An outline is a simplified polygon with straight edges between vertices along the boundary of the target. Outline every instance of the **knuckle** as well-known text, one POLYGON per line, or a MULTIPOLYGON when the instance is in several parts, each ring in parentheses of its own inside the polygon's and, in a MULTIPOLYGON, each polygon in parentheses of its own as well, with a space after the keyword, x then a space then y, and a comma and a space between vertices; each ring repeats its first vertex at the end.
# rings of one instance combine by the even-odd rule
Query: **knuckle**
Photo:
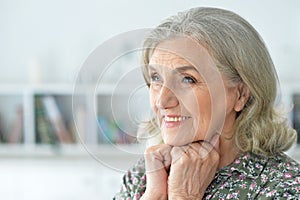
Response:
POLYGON ((146 154, 154 152, 157 148, 155 147, 157 146, 151 146, 147 148, 146 147, 145 154, 146 154))

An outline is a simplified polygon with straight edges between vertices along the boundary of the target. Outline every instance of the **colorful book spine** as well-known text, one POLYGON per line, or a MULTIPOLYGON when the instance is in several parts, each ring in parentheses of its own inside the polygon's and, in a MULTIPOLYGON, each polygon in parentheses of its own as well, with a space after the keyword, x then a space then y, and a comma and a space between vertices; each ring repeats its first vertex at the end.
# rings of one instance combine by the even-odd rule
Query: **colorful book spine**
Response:
POLYGON ((20 143, 22 142, 23 132, 23 114, 24 114, 22 105, 19 105, 17 108, 16 115, 10 131, 7 137, 7 143, 20 143))
POLYGON ((35 121, 36 137, 37 143, 49 144, 53 144, 57 142, 56 139, 57 141, 53 128, 52 130, 52 126, 46 115, 47 115, 45 109, 43 105, 42 98, 44 97, 40 96, 36 96, 35 99, 35 121))
POLYGON ((48 118, 51 123, 57 137, 60 143, 72 143, 74 142, 73 138, 71 134, 68 130, 65 124, 64 120, 56 102, 54 97, 52 96, 44 96, 42 99, 43 104, 45 108, 47 115, 48 118))

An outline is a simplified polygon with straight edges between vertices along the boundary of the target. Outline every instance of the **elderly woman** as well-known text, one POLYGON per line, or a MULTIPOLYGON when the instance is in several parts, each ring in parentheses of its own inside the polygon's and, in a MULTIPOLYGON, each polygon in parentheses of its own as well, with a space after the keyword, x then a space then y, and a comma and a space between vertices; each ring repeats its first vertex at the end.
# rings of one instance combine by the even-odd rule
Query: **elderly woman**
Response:
POLYGON ((291 147, 296 138, 296 132, 288 126, 284 117, 276 108, 275 102, 278 82, 276 72, 268 51, 260 36, 250 24, 238 15, 229 11, 215 8, 194 8, 169 18, 151 32, 144 42, 143 58, 144 62, 143 71, 145 79, 150 91, 150 100, 155 116, 151 121, 141 125, 139 132, 141 138, 148 139, 152 141, 161 141, 147 147, 144 158, 139 161, 135 166, 124 175, 122 188, 114 199, 271 199, 300 199, 300 173, 298 164, 283 153, 291 147))

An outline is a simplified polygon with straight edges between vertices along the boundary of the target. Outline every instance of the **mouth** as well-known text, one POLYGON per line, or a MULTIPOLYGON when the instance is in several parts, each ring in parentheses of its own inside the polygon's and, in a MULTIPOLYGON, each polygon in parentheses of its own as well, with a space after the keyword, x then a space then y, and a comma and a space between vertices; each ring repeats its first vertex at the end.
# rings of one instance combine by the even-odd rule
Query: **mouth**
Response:
POLYGON ((163 117, 165 122, 180 122, 188 119, 191 117, 185 116, 178 116, 172 115, 174 116, 168 115, 163 117))
POLYGON ((192 117, 187 116, 175 115, 167 115, 163 116, 163 121, 165 124, 167 128, 172 128, 178 126, 183 122, 191 118, 192 117))

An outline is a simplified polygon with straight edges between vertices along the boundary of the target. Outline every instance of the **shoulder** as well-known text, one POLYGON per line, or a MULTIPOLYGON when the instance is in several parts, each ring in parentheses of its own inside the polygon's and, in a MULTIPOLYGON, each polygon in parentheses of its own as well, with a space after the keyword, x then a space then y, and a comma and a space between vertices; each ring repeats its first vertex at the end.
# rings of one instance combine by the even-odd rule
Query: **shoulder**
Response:
POLYGON ((282 154, 278 155, 269 158, 265 168, 262 173, 259 177, 260 178, 260 182, 264 184, 262 188, 261 194, 263 195, 270 196, 286 198, 295 198, 295 196, 300 196, 300 167, 298 163, 286 155, 282 154))
POLYGON ((245 155, 249 157, 243 161, 245 169, 245 176, 252 178, 252 184, 256 186, 257 191, 256 195, 261 198, 277 198, 292 199, 296 197, 296 196, 300 198, 300 168, 299 163, 284 154, 279 154, 272 156, 267 157, 249 153, 245 155))
POLYGON ((288 184, 290 185, 292 183, 299 184, 300 172, 300 167, 299 163, 284 154, 281 154, 268 158, 268 162, 267 162, 263 171, 263 174, 268 175, 268 177, 278 181, 280 185, 281 184, 288 184))
POLYGON ((269 199, 278 198, 291 199, 300 196, 300 168, 298 163, 287 156, 283 154, 269 157, 261 156, 251 153, 245 153, 238 158, 231 164, 219 170, 215 178, 209 187, 206 192, 206 199, 214 198, 247 199, 269 199))
POLYGON ((291 178, 292 177, 299 177, 300 173, 300 166, 298 162, 289 157, 285 154, 279 154, 272 156, 262 156, 255 154, 251 153, 247 153, 240 158, 235 161, 235 162, 239 161, 242 165, 239 165, 239 167, 236 167, 241 169, 244 168, 249 169, 244 172, 249 174, 247 175, 251 175, 248 173, 254 172, 254 176, 258 177, 264 175, 268 175, 269 179, 270 177, 282 180, 287 180, 291 178))

